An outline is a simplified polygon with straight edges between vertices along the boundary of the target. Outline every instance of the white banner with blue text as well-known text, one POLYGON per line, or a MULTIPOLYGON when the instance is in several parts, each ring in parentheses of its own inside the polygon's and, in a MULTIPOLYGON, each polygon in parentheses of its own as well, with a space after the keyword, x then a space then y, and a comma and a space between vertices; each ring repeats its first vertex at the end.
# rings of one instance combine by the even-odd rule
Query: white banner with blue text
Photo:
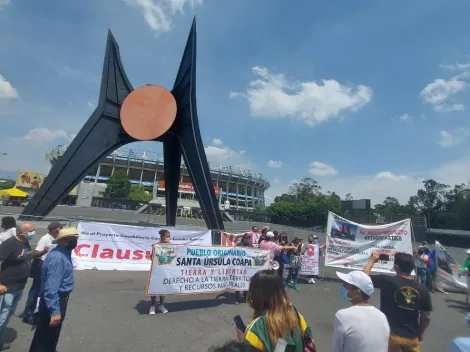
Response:
POLYGON ((230 291, 247 291, 251 277, 258 271, 270 268, 269 258, 270 251, 251 248, 179 245, 154 244, 152 258, 152 265, 148 280, 147 295, 197 294, 230 291))

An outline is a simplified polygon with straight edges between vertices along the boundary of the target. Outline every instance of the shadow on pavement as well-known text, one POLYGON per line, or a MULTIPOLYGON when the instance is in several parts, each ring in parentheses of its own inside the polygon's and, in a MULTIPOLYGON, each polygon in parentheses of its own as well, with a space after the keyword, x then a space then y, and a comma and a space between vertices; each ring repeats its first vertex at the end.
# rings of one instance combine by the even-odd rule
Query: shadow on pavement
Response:
POLYGON ((17 336, 18 336, 17 331, 11 328, 7 327, 2 337, 2 342, 5 343, 11 343, 16 340, 17 336))
MULTIPOLYGON (((210 299, 182 301, 169 303, 165 302, 165 306, 170 313, 173 312, 187 311, 199 309, 211 308, 219 306, 223 304, 235 304, 235 295, 229 295, 222 297, 218 297, 210 299), (223 299, 224 297, 228 297, 227 299, 223 299)), ((148 300, 141 300, 136 304, 135 308, 139 314, 144 315, 148 315, 150 307, 150 299, 148 300)), ((157 299, 157 305, 158 303, 158 297, 157 299)))
POLYGON ((451 299, 445 299, 445 302, 448 303, 447 306, 460 312, 461 313, 468 313, 469 311, 468 307, 465 301, 464 300, 460 301, 451 299))

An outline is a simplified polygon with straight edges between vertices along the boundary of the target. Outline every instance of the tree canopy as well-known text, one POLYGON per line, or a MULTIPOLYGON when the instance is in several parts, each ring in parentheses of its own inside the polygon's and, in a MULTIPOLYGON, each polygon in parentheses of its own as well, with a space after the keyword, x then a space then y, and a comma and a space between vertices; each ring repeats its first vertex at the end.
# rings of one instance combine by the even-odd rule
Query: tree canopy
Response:
POLYGON ((132 185, 130 189, 130 190, 128 198, 132 200, 148 202, 152 199, 152 194, 144 190, 146 189, 141 185, 132 185))
POLYGON ((128 197, 131 189, 131 183, 129 177, 126 173, 120 172, 116 172, 110 176, 107 185, 106 192, 106 196, 112 198, 124 199, 128 197))
MULTIPOLYGON (((401 204, 395 197, 389 196, 381 203, 375 205, 370 212, 376 216, 392 217, 421 216, 426 217, 427 226, 434 228, 470 230, 470 182, 452 187, 438 182, 432 179, 422 181, 422 186, 415 195, 411 196, 407 204, 401 204)), ((286 193, 276 197, 267 210, 279 224, 304 224, 308 226, 322 225, 326 224, 326 212, 331 211, 346 216, 342 210, 342 203, 340 197, 333 192, 323 192, 322 188, 317 181, 307 177, 292 185, 286 193)), ((353 200, 352 196, 349 192, 343 200, 353 200)))

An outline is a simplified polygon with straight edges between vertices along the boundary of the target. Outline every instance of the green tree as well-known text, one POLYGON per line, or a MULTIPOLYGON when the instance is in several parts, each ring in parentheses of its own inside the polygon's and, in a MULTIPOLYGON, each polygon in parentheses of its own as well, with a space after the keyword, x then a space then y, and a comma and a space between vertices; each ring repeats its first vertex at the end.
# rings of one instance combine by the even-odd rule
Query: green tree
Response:
POLYGON ((4 183, 0 183, 0 190, 13 188, 15 186, 15 182, 2 182, 4 183))
POLYGON ((377 213, 381 215, 391 215, 410 214, 410 210, 408 206, 400 205, 399 201, 396 198, 392 197, 386 197, 386 199, 380 204, 375 205, 374 210, 377 213))
POLYGON ((152 194, 144 190, 146 189, 141 185, 132 185, 130 189, 130 190, 128 198, 132 200, 148 202, 152 199, 152 194))
POLYGON ((444 210, 446 205, 446 197, 449 186, 438 182, 432 179, 423 181, 423 189, 419 189, 416 196, 410 197, 410 207, 414 209, 422 215, 426 216, 429 228, 435 226, 435 220, 440 211, 444 210))
POLYGON ((347 193, 345 197, 346 202, 347 201, 352 201, 353 199, 353 195, 352 197, 351 193, 347 193))
POLYGON ((110 175, 108 182, 106 190, 106 196, 112 198, 127 198, 130 192, 131 186, 130 180, 127 174, 122 172, 115 172, 111 177, 110 175))

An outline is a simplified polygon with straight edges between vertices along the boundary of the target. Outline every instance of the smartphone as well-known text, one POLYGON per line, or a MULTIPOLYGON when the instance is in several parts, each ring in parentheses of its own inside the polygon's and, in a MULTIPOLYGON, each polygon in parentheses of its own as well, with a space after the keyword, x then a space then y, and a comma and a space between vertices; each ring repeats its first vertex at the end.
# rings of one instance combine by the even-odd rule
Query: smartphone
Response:
POLYGON ((246 330, 246 326, 243 321, 240 315, 238 315, 233 318, 233 319, 236 326, 240 331, 245 332, 246 330))
POLYGON ((390 259, 389 255, 385 254, 380 254, 379 259, 381 261, 389 261, 389 257, 390 259))

